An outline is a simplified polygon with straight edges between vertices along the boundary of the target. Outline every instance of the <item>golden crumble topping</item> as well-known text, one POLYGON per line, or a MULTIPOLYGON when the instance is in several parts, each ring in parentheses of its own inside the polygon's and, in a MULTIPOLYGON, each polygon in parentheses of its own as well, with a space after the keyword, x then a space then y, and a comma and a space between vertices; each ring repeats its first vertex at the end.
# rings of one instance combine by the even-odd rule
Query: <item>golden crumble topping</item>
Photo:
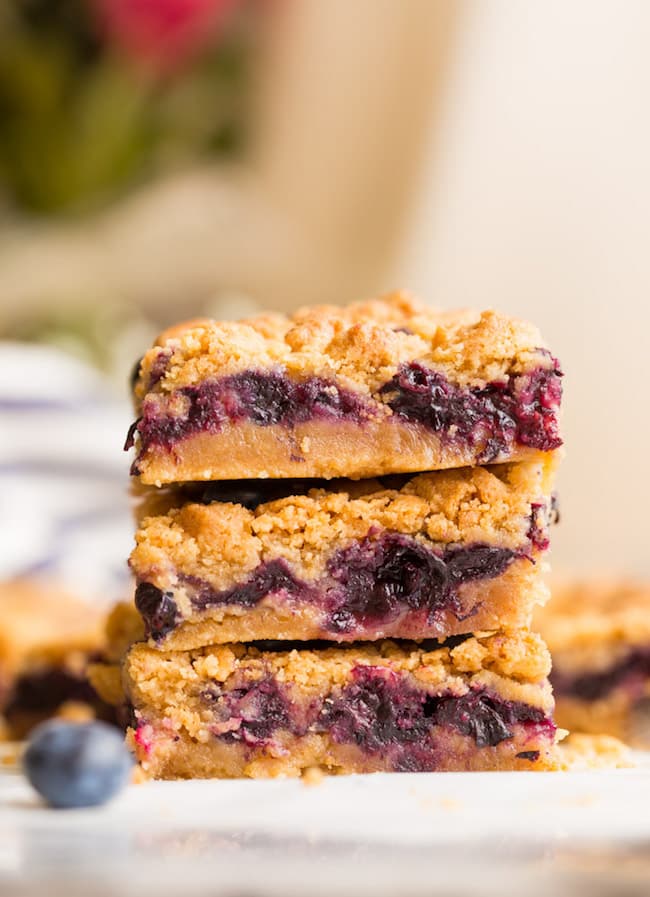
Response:
MULTIPOLYGON (((516 549, 527 544, 532 504, 549 499, 554 473, 553 460, 496 466, 490 469, 478 467, 416 475, 401 489, 383 489, 378 482, 341 486, 339 492, 322 489, 265 503, 252 510, 232 503, 216 502, 207 505, 192 503, 167 508, 167 512, 143 518, 136 536, 136 546, 130 558, 135 574, 146 576, 148 571, 156 571, 158 581, 178 569, 224 588, 253 571, 260 564, 278 557, 287 560, 298 574, 310 580, 321 574, 333 550, 383 530, 414 536, 440 544, 483 542, 516 549)), ((167 500, 173 502, 173 492, 167 500)))
POLYGON ((301 309, 292 316, 266 315, 238 322, 223 322, 199 318, 166 330, 143 358, 135 396, 141 401, 147 391, 165 394, 216 376, 222 376, 247 370, 282 369, 295 377, 316 376, 340 381, 345 387, 370 395, 390 379, 403 362, 417 360, 445 374, 450 381, 463 385, 475 385, 504 378, 537 366, 547 367, 551 362, 547 354, 538 351, 545 346, 539 333, 532 325, 493 311, 443 311, 430 308, 399 292, 382 299, 344 307, 322 306, 301 309), (165 360, 162 376, 149 388, 152 370, 158 371, 161 359, 165 360))
POLYGON ((491 689, 505 700, 523 701, 551 713, 553 704, 550 688, 545 678, 550 670, 550 655, 540 637, 527 631, 476 635, 451 648, 443 646, 431 649, 425 644, 386 641, 338 648, 267 651, 241 644, 214 646, 186 652, 162 652, 143 644, 133 645, 125 660, 123 671, 126 692, 136 708, 145 708, 147 712, 177 720, 195 737, 205 728, 212 714, 203 697, 206 682, 219 683, 226 689, 269 677, 289 687, 292 694, 307 696, 347 684, 354 668, 364 665, 383 668, 409 677, 413 685, 434 686, 452 694, 463 695, 472 687, 491 689))

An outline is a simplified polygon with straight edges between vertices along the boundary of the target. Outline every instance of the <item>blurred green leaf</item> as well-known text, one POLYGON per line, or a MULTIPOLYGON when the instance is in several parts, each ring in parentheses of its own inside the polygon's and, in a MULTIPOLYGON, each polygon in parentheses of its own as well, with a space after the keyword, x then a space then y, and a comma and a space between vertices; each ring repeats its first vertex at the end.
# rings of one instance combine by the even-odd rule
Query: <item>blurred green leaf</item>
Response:
POLYGON ((0 20, 0 187, 17 206, 41 214, 84 212, 106 202, 131 185, 169 166, 181 164, 206 154, 221 154, 235 150, 240 143, 245 73, 246 42, 236 31, 200 58, 180 76, 158 85, 140 76, 125 61, 101 46, 82 17, 84 6, 76 0, 13 0, 11 15, 4 6, 0 20), (71 17, 71 2, 77 14, 71 17))

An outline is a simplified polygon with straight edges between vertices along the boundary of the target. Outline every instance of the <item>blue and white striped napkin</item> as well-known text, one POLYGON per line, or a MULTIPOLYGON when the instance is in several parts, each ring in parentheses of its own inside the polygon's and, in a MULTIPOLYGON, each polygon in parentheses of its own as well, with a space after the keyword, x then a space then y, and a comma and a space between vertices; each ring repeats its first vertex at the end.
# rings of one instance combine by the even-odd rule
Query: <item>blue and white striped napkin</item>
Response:
POLYGON ((96 370, 53 347, 0 341, 0 579, 28 576, 44 577, 89 600, 109 603, 128 594, 129 580, 126 561, 134 539, 128 492, 129 482, 129 459, 121 449, 132 415, 125 385, 122 399, 96 370))

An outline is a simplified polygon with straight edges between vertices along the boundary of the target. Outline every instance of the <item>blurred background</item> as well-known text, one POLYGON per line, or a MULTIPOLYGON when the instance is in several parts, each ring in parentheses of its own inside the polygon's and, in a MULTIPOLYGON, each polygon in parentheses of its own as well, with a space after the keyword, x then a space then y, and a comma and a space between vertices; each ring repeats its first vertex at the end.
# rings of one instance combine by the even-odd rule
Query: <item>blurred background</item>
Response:
POLYGON ((560 483, 562 518, 554 543, 555 566, 583 573, 599 569, 650 574, 645 517, 650 488, 640 457, 650 438, 650 421, 643 383, 648 352, 650 257, 646 246, 650 213, 650 129, 648 125, 650 5, 643 0, 454 0, 35 0, 7 0, 0 8, 0 513, 3 531, 0 578, 41 572, 113 601, 128 589, 124 562, 133 538, 127 498, 128 461, 120 446, 131 418, 126 387, 130 367, 161 326, 199 313, 238 318, 264 306, 286 309, 315 301, 342 303, 405 286, 435 306, 492 306, 535 321, 565 366, 567 457, 560 483))

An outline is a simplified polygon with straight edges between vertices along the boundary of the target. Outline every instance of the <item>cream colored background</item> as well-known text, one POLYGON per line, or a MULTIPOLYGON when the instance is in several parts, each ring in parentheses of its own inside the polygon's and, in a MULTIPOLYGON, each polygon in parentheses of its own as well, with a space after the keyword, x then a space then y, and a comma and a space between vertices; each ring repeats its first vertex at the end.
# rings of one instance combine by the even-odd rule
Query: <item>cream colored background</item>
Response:
POLYGON ((99 301, 114 297, 141 304, 167 319, 191 313, 209 297, 217 307, 237 311, 252 303, 287 306, 309 301, 344 301, 404 284, 437 305, 491 305, 536 320, 565 365, 567 458, 561 481, 563 521, 555 541, 555 562, 591 571, 595 566, 650 573, 646 518, 650 495, 644 464, 650 435, 650 412, 645 383, 648 354, 650 259, 647 245, 650 214, 650 4, 645 0, 397 0, 286 0, 271 5, 260 42, 254 137, 250 157, 229 171, 198 170, 146 190, 89 225, 52 228, 24 224, 0 235, 0 312, 50 302, 99 301))
POLYGON ((565 424, 567 455, 561 478, 562 523, 555 541, 555 563, 587 570, 603 567, 650 573, 650 481, 647 469, 650 417, 648 388, 650 304, 650 123, 650 4, 642 1, 556 0, 514 3, 502 0, 472 3, 448 85, 438 164, 423 171, 421 203, 405 243, 402 279, 429 296, 453 305, 486 302, 537 321, 566 367, 565 424))

